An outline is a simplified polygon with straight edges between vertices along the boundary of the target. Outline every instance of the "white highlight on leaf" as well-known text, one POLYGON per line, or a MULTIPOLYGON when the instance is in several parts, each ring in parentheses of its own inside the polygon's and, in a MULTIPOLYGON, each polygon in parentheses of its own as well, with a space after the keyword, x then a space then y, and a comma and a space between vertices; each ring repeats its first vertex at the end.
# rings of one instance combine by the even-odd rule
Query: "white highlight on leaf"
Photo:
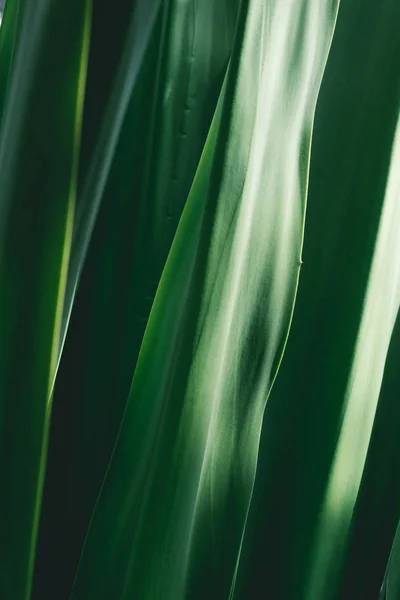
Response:
POLYGON ((390 169, 378 234, 352 367, 346 394, 345 411, 319 526, 311 577, 306 600, 321 600, 328 573, 338 559, 337 550, 344 541, 347 534, 360 485, 378 401, 389 344, 400 302, 400 126, 399 117, 392 153, 390 169))

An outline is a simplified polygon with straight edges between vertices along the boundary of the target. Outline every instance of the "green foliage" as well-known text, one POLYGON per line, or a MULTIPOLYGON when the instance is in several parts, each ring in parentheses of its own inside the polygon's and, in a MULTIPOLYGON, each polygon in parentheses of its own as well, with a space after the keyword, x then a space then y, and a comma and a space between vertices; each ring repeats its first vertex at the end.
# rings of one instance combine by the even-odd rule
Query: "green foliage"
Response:
POLYGON ((0 584, 1 600, 147 600, 220 599, 327 600, 400 598, 398 575, 400 500, 398 439, 400 260, 400 71, 399 2, 363 0, 261 0, 99 0, 7 0, 0 36, 0 584))
POLYGON ((30 593, 50 416, 50 391, 55 371, 74 215, 79 145, 90 23, 90 2, 72 2, 63 13, 46 0, 33 3, 20 1, 19 6, 7 5, 1 32, 4 44, 2 92, 6 87, 1 122, 0 157, 1 201, 0 206, 0 432, 0 465, 2 488, 0 511, 0 562, 1 566, 0 595, 5 598, 28 598, 30 593), (43 81, 48 93, 43 93, 43 81))

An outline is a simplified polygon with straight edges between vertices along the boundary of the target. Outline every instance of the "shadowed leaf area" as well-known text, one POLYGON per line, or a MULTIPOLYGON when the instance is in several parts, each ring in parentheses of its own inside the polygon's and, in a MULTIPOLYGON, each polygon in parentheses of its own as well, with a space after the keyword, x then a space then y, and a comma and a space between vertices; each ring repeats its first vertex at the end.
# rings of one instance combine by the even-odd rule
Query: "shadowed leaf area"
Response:
POLYGON ((181 0, 0 0, 0 600, 399 600, 400 447, 399 443, 400 169, 400 4, 395 0, 181 0))

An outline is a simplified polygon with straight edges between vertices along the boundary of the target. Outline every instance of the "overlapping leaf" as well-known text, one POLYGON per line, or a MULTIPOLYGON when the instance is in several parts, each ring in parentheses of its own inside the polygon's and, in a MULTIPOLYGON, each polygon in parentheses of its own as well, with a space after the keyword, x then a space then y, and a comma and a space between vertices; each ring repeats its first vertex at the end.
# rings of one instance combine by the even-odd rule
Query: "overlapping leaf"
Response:
POLYGON ((53 392, 55 402, 33 598, 67 600, 91 514, 95 505, 71 600, 247 599, 312 600, 377 599, 396 600, 400 598, 397 524, 399 520, 398 361, 400 282, 400 136, 399 1, 342 0, 333 46, 319 93, 337 13, 337 0, 162 0, 119 0, 115 9, 105 0, 63 2, 59 0, 8 0, 0 34, 0 521, 0 598, 30 599, 53 392), (253 490, 262 421, 263 427, 256 484, 253 490), (128 395, 128 402, 110 464, 109 462, 128 395), (309 185, 310 142, 315 128, 309 185))
POLYGON ((252 486, 262 414, 285 343, 295 298, 300 262, 311 129, 317 94, 333 30, 337 3, 291 2, 286 4, 254 1, 243 3, 225 90, 160 283, 141 350, 120 435, 91 524, 72 598, 168 598, 227 597, 233 592, 235 572, 252 486))
MULTIPOLYGON (((143 11, 144 4, 126 2, 110 15, 108 2, 97 3, 94 10, 92 42, 84 120, 84 131, 81 161, 81 187, 78 192, 82 223, 78 227, 72 250, 80 261, 84 253, 80 254, 74 244, 83 230, 88 241, 90 234, 86 217, 98 215, 66 342, 55 389, 55 404, 37 569, 37 595, 45 584, 59 598, 68 596, 91 513, 103 479, 124 409, 140 344, 157 285, 197 166, 215 108, 229 57, 237 14, 237 2, 165 2, 151 29, 152 12, 143 11), (140 5, 147 26, 136 26, 132 40, 152 32, 146 52, 141 56, 139 42, 133 43, 126 25, 127 16, 137 23, 140 5), (126 104, 126 117, 120 122, 121 105, 126 104), (126 43, 119 42, 127 34, 126 43), (113 84, 113 72, 118 74, 113 84)), ((72 261, 69 277, 75 281, 77 263, 72 261)))
MULTIPOLYGON (((399 112, 400 86, 398 22, 400 15, 398 2, 389 2, 378 12, 375 2, 341 3, 334 39, 321 90, 316 116, 305 234, 304 264, 290 336, 281 368, 266 411, 257 480, 243 568, 243 595, 258 598, 257 588, 274 598, 315 600, 342 597, 342 571, 354 509, 358 496, 389 344, 399 303, 398 288, 399 250, 398 139, 395 135, 399 112)), ((358 578, 352 597, 364 598, 362 579, 358 578)), ((377 511, 369 516, 379 528, 381 513, 377 511)))

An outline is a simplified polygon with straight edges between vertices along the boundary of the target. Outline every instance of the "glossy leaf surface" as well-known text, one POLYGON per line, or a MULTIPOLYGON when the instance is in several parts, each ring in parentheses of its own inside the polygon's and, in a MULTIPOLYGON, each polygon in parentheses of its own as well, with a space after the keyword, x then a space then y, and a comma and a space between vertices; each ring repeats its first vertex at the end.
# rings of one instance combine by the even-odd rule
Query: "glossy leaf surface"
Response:
POLYGON ((300 263, 311 128, 316 98, 332 34, 336 5, 326 1, 321 12, 315 3, 282 5, 255 1, 242 4, 235 44, 221 105, 221 122, 213 151, 213 130, 198 170, 160 284, 141 349, 119 438, 90 528, 72 598, 130 597, 134 593, 144 598, 219 597, 233 594, 235 571, 253 481, 261 417, 286 338, 295 297, 300 263), (309 51, 300 60, 295 42, 309 51), (123 510, 115 512, 122 499, 123 510), (208 572, 210 584, 204 583, 208 572))
POLYGON ((396 600, 400 597, 398 572, 400 504, 399 385, 400 223, 400 4, 392 0, 222 0, 104 0, 7 0, 0 38, 0 600, 259 600, 396 600))
MULTIPOLYGON (((265 414, 258 469, 242 571, 244 592, 259 599, 258 590, 278 599, 367 597, 361 576, 349 596, 341 591, 343 560, 348 545, 353 511, 358 497, 390 339, 398 307, 399 203, 397 180, 399 169, 396 130, 399 113, 399 40, 396 24, 400 16, 398 3, 388 3, 378 16, 374 2, 343 2, 340 7, 335 34, 317 106, 311 162, 302 272, 292 327, 282 365, 265 414)), ((363 490, 364 498, 372 495, 384 463, 379 461, 372 490, 363 490)), ((371 523, 380 528, 382 512, 370 513, 371 523)), ((359 540, 356 554, 361 561, 367 547, 359 540)), ((346 568, 351 572, 354 564, 349 563, 346 568)))

